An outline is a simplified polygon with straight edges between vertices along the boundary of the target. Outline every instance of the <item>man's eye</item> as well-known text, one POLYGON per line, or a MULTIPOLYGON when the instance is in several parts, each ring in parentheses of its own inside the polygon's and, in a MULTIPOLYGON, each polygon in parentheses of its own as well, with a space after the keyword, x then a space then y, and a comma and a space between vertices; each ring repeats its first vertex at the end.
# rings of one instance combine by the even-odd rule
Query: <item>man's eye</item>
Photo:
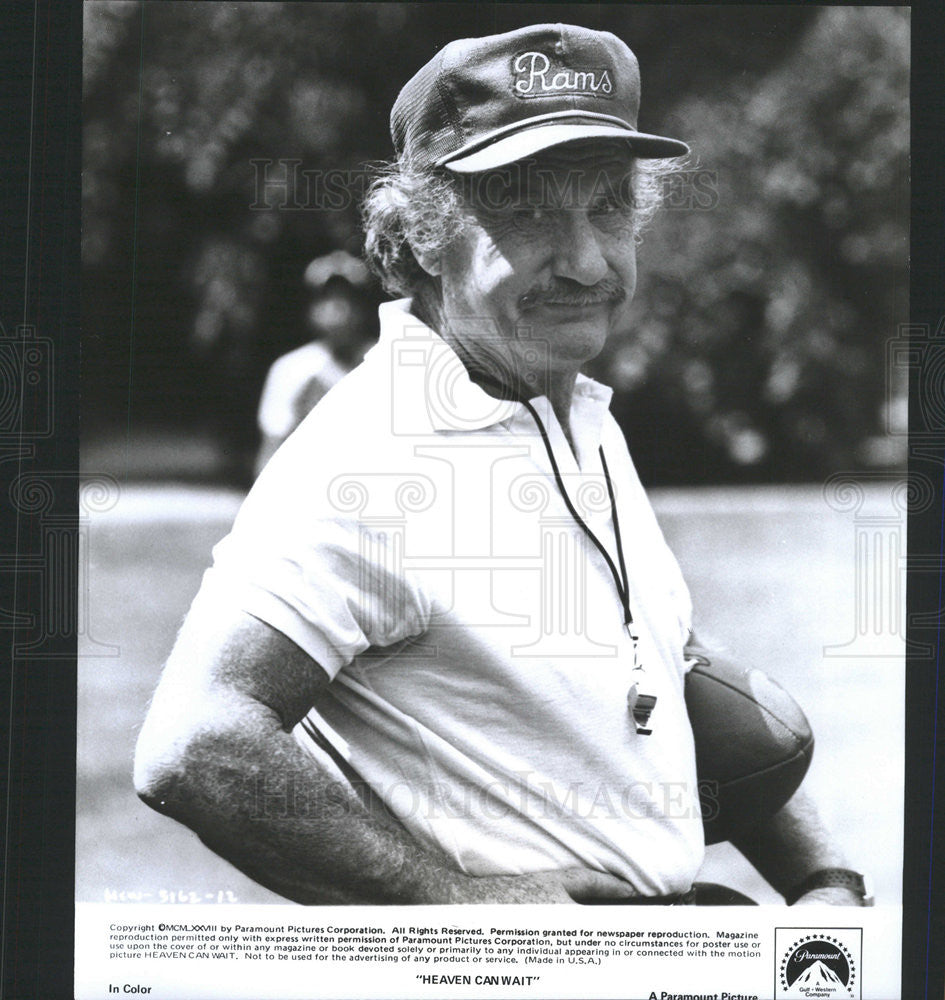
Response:
POLYGON ((591 214, 601 216, 612 215, 623 211, 623 207, 619 202, 608 200, 596 203, 591 208, 591 214))
POLYGON ((543 221, 547 218, 549 214, 545 208, 538 206, 526 206, 519 207, 514 210, 514 214, 517 221, 528 222, 538 222, 543 221))

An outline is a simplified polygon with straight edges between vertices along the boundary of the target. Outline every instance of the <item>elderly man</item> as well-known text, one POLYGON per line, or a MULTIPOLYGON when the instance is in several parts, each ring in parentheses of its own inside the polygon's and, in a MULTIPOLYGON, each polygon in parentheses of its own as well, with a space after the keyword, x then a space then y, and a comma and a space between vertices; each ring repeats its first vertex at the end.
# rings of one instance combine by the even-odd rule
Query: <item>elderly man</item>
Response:
MULTIPOLYGON (((579 373, 611 337, 627 335, 636 275, 636 238, 652 207, 660 161, 686 153, 683 142, 638 132, 639 73, 631 50, 611 34, 562 25, 538 25, 502 35, 450 43, 406 84, 391 113, 397 161, 370 192, 365 211, 368 252, 389 289, 407 297, 382 307, 380 344, 322 402, 270 462, 215 556, 170 657, 139 740, 135 779, 144 801, 193 828, 208 845, 264 885, 299 902, 689 902, 704 851, 692 738, 683 693, 691 615, 686 587, 655 521, 608 403, 611 391, 579 373)), ((777 889, 794 899, 860 904, 866 894, 800 795, 741 847, 777 889)))

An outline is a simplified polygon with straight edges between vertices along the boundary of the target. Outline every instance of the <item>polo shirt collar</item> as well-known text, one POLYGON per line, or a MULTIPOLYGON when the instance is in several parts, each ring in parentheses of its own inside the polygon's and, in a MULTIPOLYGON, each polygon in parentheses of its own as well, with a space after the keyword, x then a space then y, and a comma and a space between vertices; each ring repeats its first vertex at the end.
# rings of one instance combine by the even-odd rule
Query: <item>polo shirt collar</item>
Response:
MULTIPOLYGON (((389 345, 394 341, 414 340, 427 351, 427 363, 436 376, 427 383, 426 407, 432 427, 435 431, 463 431, 478 430, 502 424, 511 429, 533 420, 526 407, 518 401, 496 399, 473 381, 461 359, 446 341, 409 311, 410 299, 401 299, 381 304, 379 309, 380 331, 379 346, 389 345), (434 397, 430 389, 435 386, 441 388, 434 397)), ((611 388, 579 373, 576 381, 571 411, 572 427, 577 423, 594 438, 599 439, 601 426, 612 397, 611 388)), ((545 396, 535 396, 530 401, 546 423, 553 418, 550 404, 545 396)))

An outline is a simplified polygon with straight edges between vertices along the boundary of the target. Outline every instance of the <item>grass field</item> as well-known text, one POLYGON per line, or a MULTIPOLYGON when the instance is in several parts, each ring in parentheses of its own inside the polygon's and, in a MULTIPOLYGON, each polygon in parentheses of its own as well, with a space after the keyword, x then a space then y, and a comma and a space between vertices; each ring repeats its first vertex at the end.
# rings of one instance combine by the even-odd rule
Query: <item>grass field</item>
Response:
MULTIPOLYGON (((817 487, 676 490, 654 495, 654 505, 693 592, 699 634, 743 663, 762 667, 788 688, 807 711, 818 742, 807 785, 820 799, 825 815, 854 862, 872 871, 880 901, 899 902, 901 862, 903 666, 890 652, 890 625, 860 636, 857 645, 827 655, 824 647, 841 647, 853 640, 865 598, 857 599, 855 515, 832 510, 817 487)), ((77 900, 138 899, 161 901, 163 893, 229 894, 241 903, 279 900, 210 852, 188 830, 140 805, 130 785, 134 741, 163 662, 208 561, 212 545, 225 534, 242 498, 236 493, 207 487, 152 486, 125 487, 112 509, 89 516, 86 549, 89 584, 83 594, 86 628, 81 643, 78 706, 77 900)), ((710 850, 702 877, 740 887, 764 903, 780 901, 733 849, 724 844, 710 850)), ((867 500, 888 506, 886 486, 871 490, 867 500)), ((895 524, 884 535, 894 545, 895 524)))

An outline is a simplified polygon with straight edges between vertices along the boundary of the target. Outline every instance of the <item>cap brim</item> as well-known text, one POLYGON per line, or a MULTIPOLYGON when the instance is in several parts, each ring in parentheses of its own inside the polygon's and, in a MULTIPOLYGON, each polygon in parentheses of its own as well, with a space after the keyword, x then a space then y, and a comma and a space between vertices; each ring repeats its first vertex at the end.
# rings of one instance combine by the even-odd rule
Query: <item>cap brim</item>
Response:
POLYGON ((643 158, 677 157, 689 153, 689 146, 680 140, 643 133, 606 124, 549 123, 535 126, 526 126, 522 130, 501 136, 494 141, 467 154, 460 153, 439 164, 450 170, 461 173, 474 173, 493 169, 513 163, 552 147, 571 142, 589 139, 621 140, 627 143, 634 155, 643 158))

